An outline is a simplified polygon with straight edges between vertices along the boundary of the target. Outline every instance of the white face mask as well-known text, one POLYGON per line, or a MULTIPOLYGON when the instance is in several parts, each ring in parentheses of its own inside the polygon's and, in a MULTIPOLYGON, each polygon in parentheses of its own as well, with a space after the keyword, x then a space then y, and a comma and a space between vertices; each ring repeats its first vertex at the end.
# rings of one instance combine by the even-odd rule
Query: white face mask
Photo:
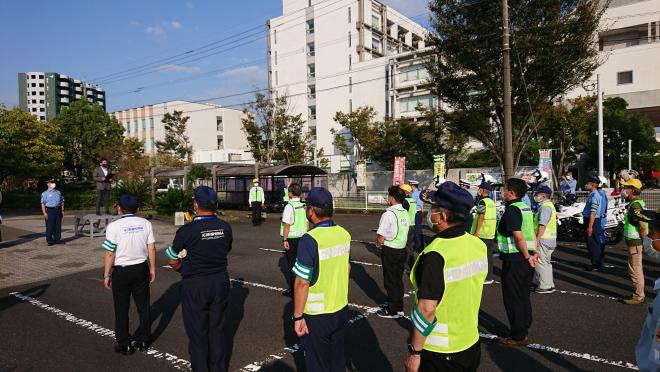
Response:
POLYGON ((565 177, 569 180, 573 179, 572 178, 572 176, 568 175, 565 177))
POLYGON ((438 224, 433 222, 432 221, 431 216, 434 214, 438 214, 441 212, 430 212, 427 214, 427 218, 426 223, 427 225, 430 229, 434 230, 434 226, 438 224))
POLYGON ((538 204, 539 202, 539 204, 543 202, 545 200, 542 197, 536 196, 535 195, 534 199, 538 204))
POLYGON ((660 241, 660 239, 652 239, 647 235, 646 235, 643 241, 643 245, 645 250, 654 250, 660 252, 660 247, 657 248, 653 247, 654 243, 660 241))

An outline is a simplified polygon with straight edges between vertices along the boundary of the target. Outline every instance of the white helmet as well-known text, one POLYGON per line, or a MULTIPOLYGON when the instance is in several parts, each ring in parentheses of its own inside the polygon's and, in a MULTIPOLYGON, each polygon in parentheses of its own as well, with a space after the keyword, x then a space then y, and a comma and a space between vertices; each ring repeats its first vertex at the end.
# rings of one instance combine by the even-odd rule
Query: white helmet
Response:
POLYGON ((633 170, 621 170, 620 174, 619 172, 619 177, 623 179, 624 181, 628 181, 631 178, 639 178, 639 174, 637 171, 633 170))
POLYGON ((598 178, 600 181, 600 187, 608 187, 608 180, 607 178, 603 176, 599 176, 598 178))
POLYGON ((487 183, 493 184, 496 183, 496 180, 492 175, 488 174, 486 175, 482 174, 482 180, 487 183))
POLYGON ((538 169, 536 169, 532 174, 536 179, 536 183, 541 183, 546 182, 549 180, 549 176, 548 172, 542 171, 538 169))

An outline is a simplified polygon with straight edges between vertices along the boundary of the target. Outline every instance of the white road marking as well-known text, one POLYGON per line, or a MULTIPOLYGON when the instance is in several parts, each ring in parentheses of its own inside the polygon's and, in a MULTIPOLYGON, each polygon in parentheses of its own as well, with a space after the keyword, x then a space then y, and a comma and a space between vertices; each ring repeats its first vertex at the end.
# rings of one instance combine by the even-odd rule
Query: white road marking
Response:
MULTIPOLYGON (((115 332, 90 321, 79 318, 74 315, 44 303, 29 296, 23 295, 17 292, 13 292, 9 294, 19 299, 37 307, 52 313, 69 322, 108 338, 115 339, 115 332)), ((191 371, 190 362, 175 355, 152 348, 149 348, 145 353, 145 354, 157 359, 165 360, 178 370, 191 371)))
MULTIPOLYGON (((352 263, 358 264, 366 266, 383 267, 382 266, 381 264, 366 262, 358 261, 354 260, 350 260, 351 264, 352 263)), ((285 251, 283 250, 275 249, 261 248, 257 248, 260 250, 270 252, 280 253, 284 253, 285 251)))
MULTIPOLYGON (((606 364, 634 370, 638 370, 637 366, 633 363, 621 361, 612 361, 605 358, 587 353, 580 353, 557 348, 540 344, 531 344, 526 347, 531 349, 582 359, 598 363, 606 364)), ((238 282, 245 285, 272 290, 280 292, 285 289, 259 283, 255 283, 237 279, 230 279, 231 281, 238 282)), ((378 310, 378 308, 349 303, 349 307, 365 310, 368 313, 363 315, 365 317, 373 313, 378 310)), ((480 337, 492 340, 496 339, 498 336, 486 333, 480 332, 480 337)), ((244 369, 244 371, 258 371, 265 363, 255 364, 255 369, 244 369)), ((409 320, 411 319, 408 316, 404 317, 409 320)))

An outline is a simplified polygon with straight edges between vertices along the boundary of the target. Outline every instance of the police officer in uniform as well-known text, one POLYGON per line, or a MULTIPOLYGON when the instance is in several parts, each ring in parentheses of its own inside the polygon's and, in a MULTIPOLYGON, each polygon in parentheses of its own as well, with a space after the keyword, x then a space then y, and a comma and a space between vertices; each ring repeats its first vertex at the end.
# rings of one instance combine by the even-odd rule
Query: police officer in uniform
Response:
POLYGON ((521 200, 527 191, 527 184, 523 180, 516 178, 510 178, 505 183, 503 195, 506 205, 506 209, 499 223, 496 237, 502 261, 502 292, 504 305, 511 328, 509 337, 497 339, 500 343, 509 346, 525 346, 529 343, 528 332, 532 322, 532 309, 530 299, 530 289, 538 256, 536 252, 536 244, 533 221, 533 214, 530 207, 521 200))
POLYGON ((409 227, 409 211, 401 205, 405 200, 405 192, 398 186, 391 186, 388 190, 388 202, 390 206, 382 215, 380 220, 376 238, 376 247, 381 248, 381 254, 384 286, 387 293, 387 303, 376 312, 378 316, 386 318, 398 318, 403 316, 403 299, 404 295, 403 274, 408 255, 406 249, 409 227))
POLYGON ((643 243, 648 231, 648 227, 644 220, 637 220, 633 218, 636 212, 645 208, 647 203, 641 198, 641 191, 642 185, 640 180, 635 178, 631 178, 621 183, 624 188, 624 193, 628 204, 624 218, 624 237, 628 250, 628 273, 633 285, 633 294, 623 300, 624 304, 637 305, 645 302, 643 263, 642 255, 643 247, 643 243))
POLYGON ((47 182, 48 189, 41 194, 41 205, 42 213, 46 222, 46 240, 49 247, 55 244, 65 244, 61 239, 61 228, 64 210, 64 200, 60 191, 56 189, 56 182, 52 179, 47 182))
POLYGON ((601 206, 602 202, 601 195, 598 191, 598 186, 601 180, 595 176, 589 176, 586 186, 590 193, 587 198, 584 209, 582 213, 585 230, 585 240, 591 259, 591 265, 585 270, 590 271, 602 271, 602 247, 600 241, 601 219, 601 206))
POLYGON ((253 181, 253 187, 249 191, 249 205, 251 206, 252 214, 252 220, 253 226, 257 226, 261 225, 262 221, 262 210, 265 204, 265 194, 263 188, 259 186, 259 180, 255 178, 253 181))
POLYGON ((411 316, 413 324, 411 342, 408 346, 409 354, 404 363, 407 372, 428 371, 476 371, 479 367, 481 355, 478 326, 478 318, 484 281, 488 272, 487 247, 480 239, 463 231, 467 216, 474 205, 473 197, 468 191, 451 182, 443 182, 436 191, 427 190, 422 193, 421 197, 423 201, 431 206, 427 220, 432 229, 438 233, 434 239, 418 257, 411 273, 410 278, 414 292, 414 304, 411 316))
POLYGON ((496 249, 497 245, 495 239, 495 234, 497 223, 497 215, 495 202, 490 196, 493 190, 492 186, 489 182, 482 181, 478 189, 478 199, 476 211, 476 218, 473 219, 470 234, 479 237, 486 245, 488 249, 488 274, 484 284, 492 284, 494 281, 492 256, 496 249))
POLYGON ((307 197, 306 216, 313 226, 302 238, 299 244, 296 263, 292 271, 296 275, 295 286, 293 319, 295 332, 301 339, 305 354, 305 361, 308 372, 330 372, 345 371, 345 356, 344 349, 345 329, 348 323, 348 292, 350 265, 349 261, 351 236, 345 229, 332 222, 333 205, 332 196, 325 188, 318 187, 311 189, 307 197))
POLYGON ((283 211, 280 232, 283 241, 282 245, 285 252, 288 270, 288 280, 289 288, 284 291, 282 295, 293 297, 293 289, 295 277, 291 271, 293 268, 296 260, 298 244, 303 235, 308 231, 308 223, 305 204, 300 199, 302 193, 302 189, 300 185, 292 182, 286 190, 288 190, 288 194, 287 198, 288 202, 283 211))
POLYGON ((408 184, 412 187, 413 191, 412 190, 411 196, 415 202, 416 207, 416 211, 414 220, 413 245, 413 250, 416 252, 421 252, 424 246, 423 237, 422 225, 423 209, 423 203, 420 198, 421 190, 419 190, 419 182, 415 180, 408 180, 408 184))
POLYGON ((152 225, 148 220, 136 216, 139 202, 137 197, 132 194, 122 194, 119 199, 118 213, 122 218, 109 224, 106 230, 106 238, 102 245, 106 251, 104 261, 104 285, 107 289, 112 291, 115 311, 115 332, 117 344, 115 348, 116 352, 126 355, 133 353, 136 348, 141 351, 146 350, 149 344, 151 335, 150 308, 150 285, 155 279, 155 255, 156 249, 152 225), (140 324, 132 339, 129 335, 129 310, 131 297, 133 297, 139 316, 140 324))
POLYGON ((184 326, 189 339, 189 351, 193 371, 226 371, 228 363, 226 359, 227 351, 226 341, 222 333, 230 287, 227 269, 228 255, 232 247, 232 229, 228 222, 216 217, 217 194, 211 187, 201 186, 194 190, 194 209, 196 216, 193 221, 181 227, 176 233, 173 243, 165 252, 171 266, 182 274, 181 291, 181 301, 184 326))

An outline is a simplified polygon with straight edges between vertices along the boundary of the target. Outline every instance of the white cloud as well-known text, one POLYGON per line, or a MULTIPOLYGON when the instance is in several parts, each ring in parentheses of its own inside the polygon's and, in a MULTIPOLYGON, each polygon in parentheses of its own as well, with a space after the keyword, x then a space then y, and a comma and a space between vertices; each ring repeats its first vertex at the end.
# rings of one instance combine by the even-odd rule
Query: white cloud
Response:
MULTIPOLYGON (((179 21, 174 20, 167 22, 161 22, 158 24, 146 27, 145 32, 150 35, 157 37, 164 36, 165 33, 170 30, 174 31, 183 29, 183 24, 179 21)), ((137 21, 136 24, 140 24, 137 21)))
POLYGON ((170 24, 170 28, 172 28, 174 30, 182 29, 183 27, 182 23, 178 21, 171 21, 170 24))
POLYGON ((253 65, 251 66, 240 67, 236 68, 227 70, 217 75, 219 77, 249 77, 260 78, 266 75, 266 71, 261 66, 253 65))
POLYGON ((168 65, 163 65, 158 67, 158 71, 162 73, 172 74, 183 73, 188 73, 192 74, 200 72, 200 68, 198 67, 192 67, 173 64, 166 64, 168 65))
POLYGON ((162 35, 165 31, 161 26, 155 25, 157 26, 148 26, 145 30, 146 33, 151 35, 154 36, 158 36, 162 35))

